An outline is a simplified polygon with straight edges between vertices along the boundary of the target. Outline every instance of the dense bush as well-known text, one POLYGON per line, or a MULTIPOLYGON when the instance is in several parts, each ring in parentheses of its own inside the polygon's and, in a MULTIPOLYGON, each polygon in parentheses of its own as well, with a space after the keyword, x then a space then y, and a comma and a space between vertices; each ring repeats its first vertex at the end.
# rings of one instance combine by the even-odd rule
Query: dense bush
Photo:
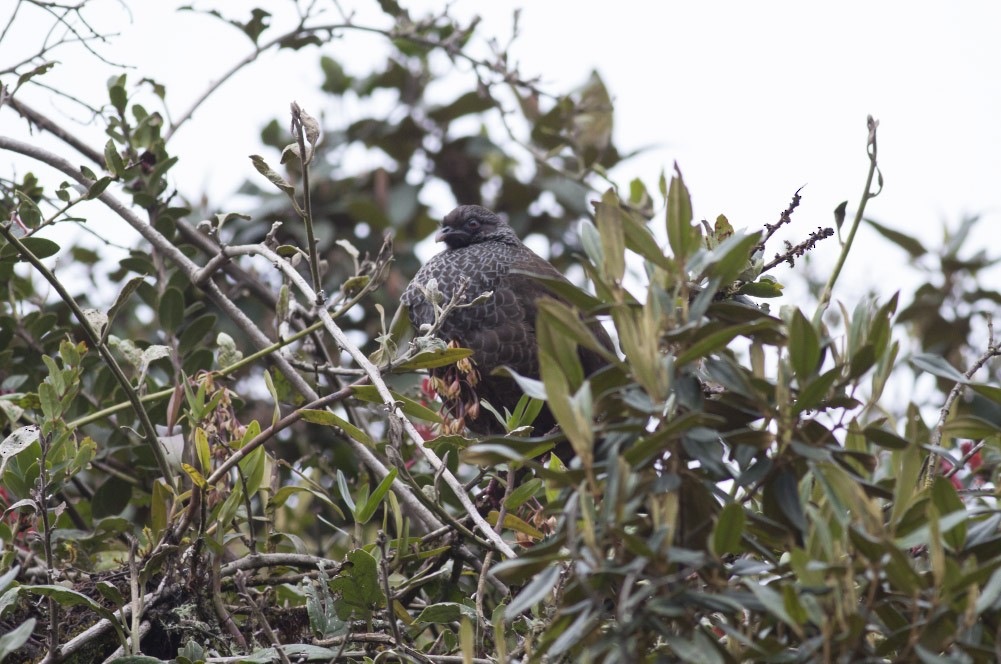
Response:
MULTIPOLYGON (((0 136, 0 148, 46 164, 67 180, 29 173, 0 179, 0 268, 5 296, 0 308, 0 507, 0 657, 12 661, 560 661, 867 661, 990 662, 1001 658, 1001 517, 995 507, 1001 396, 992 359, 1000 353, 989 317, 1001 295, 978 279, 993 259, 965 248, 973 218, 949 233, 936 251, 863 215, 881 186, 874 119, 858 142, 869 179, 855 211, 839 206, 830 227, 802 232, 800 244, 774 248, 776 230, 792 228, 800 194, 764 229, 734 230, 725 217, 697 222, 681 172, 617 188, 605 175, 621 158, 612 141, 613 105, 597 74, 577 90, 554 98, 510 66, 505 50, 480 60, 465 50, 474 29, 443 14, 413 18, 392 0, 380 0, 387 28, 318 18, 304 3, 299 26, 273 35, 267 11, 234 24, 263 52, 291 48, 307 63, 319 49, 326 94, 364 99, 390 91, 395 108, 347 125, 322 126, 297 105, 261 133, 282 158, 251 157, 262 177, 240 191, 256 200, 254 216, 201 207, 171 187, 171 173, 199 155, 173 155, 170 139, 192 112, 171 121, 160 107, 165 90, 132 72, 112 78, 95 114, 109 138, 99 151, 25 99, 46 80, 46 49, 24 63, 5 63, 2 115, 23 117, 16 136, 0 136), (418 266, 412 246, 433 233, 437 217, 422 202, 423 191, 444 185, 457 202, 483 204, 506 215, 520 235, 544 234, 558 268, 587 278, 588 290, 546 283, 572 306, 552 300, 539 305, 540 378, 520 377, 526 406, 508 418, 509 435, 484 439, 441 433, 438 405, 420 372, 464 356, 389 328, 401 291, 418 266), (927 281, 914 292, 849 303, 832 298, 842 265, 859 231, 876 232, 920 262, 927 281), (75 211, 86 201, 100 201, 134 234, 128 255, 109 271, 100 251, 75 211), (384 65, 354 78, 322 47, 354 30, 376 31, 393 47, 384 65), (771 306, 817 244, 840 255, 807 304, 771 306), (585 380, 574 348, 602 350, 579 315, 603 319, 619 345, 607 368, 585 380), (429 101, 428 85, 453 73, 457 63, 474 75, 449 104, 429 101), (924 402, 896 403, 884 388, 928 373, 935 378, 924 402), (111 297, 52 272, 50 256, 67 256, 95 284, 114 284, 111 297), (561 426, 555 434, 530 430, 533 399, 546 401, 561 426), (367 170, 339 161, 349 148, 376 153, 385 165, 367 170), (62 156, 36 146, 27 127, 65 141, 62 156), (544 452, 565 441, 576 453, 569 467, 544 452)), ((46 8, 63 25, 81 26, 87 10, 25 1, 10 25, 46 8)))

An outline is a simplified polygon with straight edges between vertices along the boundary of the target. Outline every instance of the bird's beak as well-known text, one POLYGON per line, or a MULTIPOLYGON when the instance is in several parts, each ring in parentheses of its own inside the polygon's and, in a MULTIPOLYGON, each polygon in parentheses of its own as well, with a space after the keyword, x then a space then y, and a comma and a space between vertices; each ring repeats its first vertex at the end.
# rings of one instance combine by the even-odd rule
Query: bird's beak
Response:
POLYGON ((435 242, 441 242, 446 241, 446 238, 453 229, 447 226, 443 226, 435 236, 435 242))

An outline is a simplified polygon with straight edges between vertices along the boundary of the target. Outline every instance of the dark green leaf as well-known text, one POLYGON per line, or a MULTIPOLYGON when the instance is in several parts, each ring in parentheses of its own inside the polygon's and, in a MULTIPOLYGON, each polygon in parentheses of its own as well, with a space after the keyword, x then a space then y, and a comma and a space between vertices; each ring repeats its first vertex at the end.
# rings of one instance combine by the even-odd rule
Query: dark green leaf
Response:
POLYGON ((943 434, 948 437, 978 439, 982 439, 995 434, 1001 433, 1001 428, 996 424, 983 418, 972 415, 959 415, 948 420, 943 428, 943 434))
POLYGON ((618 197, 613 188, 609 188, 602 197, 601 202, 596 204, 595 221, 602 245, 603 267, 606 279, 613 284, 621 281, 625 270, 625 241, 622 218, 625 214, 619 204, 618 197))
POLYGON ((722 349, 738 336, 750 336, 757 332, 775 327, 770 319, 755 322, 728 327, 700 338, 688 348, 677 356, 676 363, 680 366, 701 358, 722 349))
MULTIPOLYGON (((24 238, 20 240, 21 244, 31 252, 37 259, 43 259, 52 256, 59 252, 60 246, 51 240, 41 237, 33 236, 24 238)), ((3 260, 17 257, 17 260, 24 260, 12 244, 5 244, 0 252, 0 260, 3 260)))
POLYGON ((357 549, 347 554, 347 561, 339 575, 330 581, 330 589, 341 594, 341 601, 336 604, 337 615, 343 620, 350 620, 353 616, 364 619, 371 615, 372 611, 387 604, 379 584, 376 559, 364 549, 357 549))
POLYGON ((744 508, 738 503, 734 502, 726 505, 719 513, 712 541, 712 551, 718 556, 728 553, 741 553, 741 538, 744 530, 745 520, 744 508))
POLYGON ((789 327, 789 334, 788 345, 791 365, 801 385, 806 384, 807 380, 816 372, 821 355, 820 339, 814 327, 801 311, 797 308, 793 312, 789 327))
POLYGON ((393 467, 389 472, 375 489, 368 497, 364 505, 359 505, 355 513, 355 519, 360 524, 365 524, 370 520, 390 488, 398 473, 397 468, 393 467))
POLYGON ((363 431, 354 425, 333 413, 327 410, 304 409, 300 411, 305 421, 326 426, 335 427, 339 428, 356 440, 370 447, 374 447, 374 441, 363 431))
POLYGON ((906 251, 913 258, 919 258, 927 253, 927 249, 916 238, 890 228, 876 222, 868 218, 864 218, 875 230, 886 238, 906 251))
POLYGON ((692 226, 692 209, 690 197, 677 164, 675 164, 675 174, 671 180, 668 194, 667 209, 667 235, 676 260, 683 264, 696 248, 697 229, 692 226))
POLYGON ((464 617, 471 621, 476 621, 476 615, 475 609, 460 603, 450 602, 442 602, 425 607, 415 619, 416 622, 427 623, 447 624, 457 622, 464 617))
POLYGON ((184 295, 179 289, 172 287, 168 287, 164 292, 160 299, 158 309, 158 314, 161 325, 165 331, 173 333, 179 328, 183 321, 184 317, 184 295))
POLYGON ((529 610, 546 597, 555 585, 561 575, 561 566, 554 564, 549 566, 544 570, 536 575, 534 579, 512 600, 505 611, 505 618, 509 620, 515 619, 522 613, 529 610))
POLYGON ((218 317, 214 314, 204 314, 188 324, 180 335, 179 342, 179 350, 182 355, 186 355, 198 345, 204 342, 209 333, 215 329, 218 317))
POLYGON ((32 636, 36 623, 36 618, 28 618, 26 621, 2 635, 0 635, 0 661, 3 661, 7 655, 17 652, 28 640, 32 636))
POLYGON ((780 297, 783 293, 783 285, 777 282, 769 275, 765 275, 758 281, 745 284, 738 290, 738 294, 761 298, 769 298, 780 297))
POLYGON ((943 378, 959 383, 966 384, 970 383, 970 380, 951 365, 942 357, 938 355, 927 353, 913 355, 911 359, 911 363, 923 370, 943 378))
POLYGON ((108 516, 114 516, 119 514, 128 506, 132 496, 132 484, 114 476, 109 477, 98 487, 91 502, 94 519, 98 519, 108 516))
POLYGON ((877 426, 869 426, 864 429, 863 433, 868 440, 875 444, 888 449, 899 450, 907 448, 910 444, 907 440, 896 434, 895 432, 889 431, 877 426))
MULTIPOLYGON (((935 506, 939 514, 950 514, 966 510, 964 505, 951 481, 943 476, 937 476, 933 482, 931 492, 932 502, 935 506)), ((961 521, 955 528, 943 533, 943 538, 946 544, 954 551, 961 551, 966 541, 967 525, 965 521, 961 521)))
MULTIPOLYGON (((426 421, 437 423, 441 422, 441 418, 438 414, 414 400, 399 394, 395 392, 391 392, 392 397, 399 403, 404 413, 412 417, 426 421)), ((361 400, 376 403, 382 403, 382 400, 375 386, 369 385, 351 387, 353 396, 361 400)))
POLYGON ((473 351, 466 348, 448 348, 446 349, 439 349, 422 351, 409 360, 397 366, 395 370, 402 371, 413 371, 417 370, 444 366, 453 364, 457 361, 471 356, 473 351))
POLYGON ((536 493, 542 488, 543 482, 538 478, 533 478, 514 489, 510 496, 505 503, 505 508, 511 511, 517 510, 522 505, 536 495, 536 493))

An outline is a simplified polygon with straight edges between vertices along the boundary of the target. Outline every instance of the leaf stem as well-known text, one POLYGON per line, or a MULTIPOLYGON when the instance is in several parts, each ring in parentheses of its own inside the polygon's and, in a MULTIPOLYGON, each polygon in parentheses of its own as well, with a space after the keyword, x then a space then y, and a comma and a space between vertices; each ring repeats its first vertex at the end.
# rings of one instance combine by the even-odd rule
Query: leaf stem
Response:
POLYGON ((314 147, 312 140, 307 151, 306 130, 304 126, 303 111, 296 102, 291 104, 292 114, 292 129, 298 145, 301 168, 303 195, 302 217, 306 229, 310 269, 317 306, 323 306, 324 298, 320 280, 319 265, 312 216, 310 183, 309 176, 309 166, 312 160, 314 147))
POLYGON ((870 165, 863 193, 848 235, 842 246, 842 251, 821 296, 813 319, 815 323, 819 321, 829 306, 834 286, 839 277, 851 248, 856 233, 862 219, 866 205, 869 200, 878 196, 882 189, 882 174, 878 176, 879 189, 872 191, 873 178, 879 173, 877 162, 877 145, 876 132, 879 123, 871 115, 867 117, 868 137, 867 149, 870 165))

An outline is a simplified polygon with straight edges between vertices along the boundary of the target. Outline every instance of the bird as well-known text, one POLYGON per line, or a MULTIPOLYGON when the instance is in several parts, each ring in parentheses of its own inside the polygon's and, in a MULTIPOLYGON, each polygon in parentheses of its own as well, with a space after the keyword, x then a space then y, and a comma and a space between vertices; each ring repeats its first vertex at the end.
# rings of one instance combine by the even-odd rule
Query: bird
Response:
MULTIPOLYGON (((523 393, 516 381, 509 377, 491 374, 497 367, 506 366, 522 376, 538 379, 540 374, 536 327, 537 302, 544 297, 567 302, 546 288, 534 275, 571 283, 554 266, 527 247, 505 220, 489 209, 476 205, 461 205, 445 216, 435 239, 445 244, 445 249, 433 257, 420 268, 400 298, 415 330, 435 323, 435 305, 428 300, 431 280, 441 297, 439 304, 446 303, 461 289, 465 303, 469 303, 485 292, 493 294, 470 305, 453 309, 441 322, 436 335, 451 346, 472 349, 471 361, 432 369, 431 376, 453 433, 465 428, 482 435, 506 434, 505 426, 488 410, 480 407, 480 400, 485 400, 501 414, 514 411, 523 393)), ((608 364, 606 358, 593 350, 581 347, 577 351, 586 377, 608 364)), ((533 423, 533 434, 542 435, 554 430, 556 422, 548 408, 543 408, 533 423)), ((589 321, 592 335, 609 351, 614 352, 612 340, 598 321, 589 321)))

